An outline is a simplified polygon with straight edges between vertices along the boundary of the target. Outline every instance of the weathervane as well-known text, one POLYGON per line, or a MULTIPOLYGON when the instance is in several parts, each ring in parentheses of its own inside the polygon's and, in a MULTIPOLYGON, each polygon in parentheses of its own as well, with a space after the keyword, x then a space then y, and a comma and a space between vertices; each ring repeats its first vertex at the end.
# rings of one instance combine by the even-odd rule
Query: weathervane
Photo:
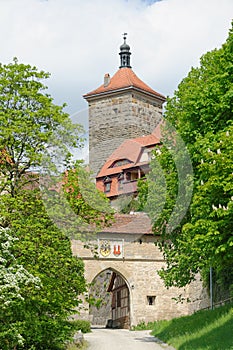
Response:
POLYGON ((128 33, 124 33, 122 34, 123 36, 124 42, 126 42, 127 34, 128 33))

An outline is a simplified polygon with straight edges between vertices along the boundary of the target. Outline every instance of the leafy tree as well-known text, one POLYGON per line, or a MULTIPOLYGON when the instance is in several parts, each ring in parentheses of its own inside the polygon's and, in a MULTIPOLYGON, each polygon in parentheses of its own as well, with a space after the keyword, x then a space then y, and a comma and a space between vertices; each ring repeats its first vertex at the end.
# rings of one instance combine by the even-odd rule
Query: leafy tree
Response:
POLYGON ((23 326, 22 322, 17 317, 18 313, 24 309, 24 301, 26 296, 25 292, 30 289, 35 290, 40 288, 40 279, 35 277, 28 272, 23 266, 18 264, 12 252, 12 247, 17 239, 12 237, 8 229, 0 227, 0 342, 2 350, 14 349, 18 346, 22 346, 24 343, 24 339, 21 333, 23 326))
POLYGON ((72 323, 68 322, 68 318, 80 305, 81 300, 79 296, 86 291, 86 285, 84 277, 84 265, 81 259, 72 256, 70 241, 53 223, 48 216, 39 192, 35 191, 24 191, 15 197, 10 197, 7 195, 2 195, 1 210, 4 219, 2 224, 10 227, 13 235, 18 238, 14 246, 14 254, 18 263, 22 264, 27 271, 41 280, 41 286, 39 290, 28 290, 24 300, 23 308, 14 315, 21 323, 21 335, 24 340, 24 348, 29 349, 33 346, 37 349, 59 349, 65 340, 69 339, 74 330, 72 323))
MULTIPOLYGON (((163 144, 154 154, 156 159, 151 162, 152 173, 148 178, 148 193, 143 203, 153 220, 154 232, 160 236, 159 241, 160 248, 163 250, 167 265, 166 269, 161 270, 160 274, 164 279, 166 286, 183 286, 190 282, 198 271, 206 272, 212 265, 219 276, 226 270, 232 271, 233 243, 232 229, 233 217, 232 207, 233 203, 232 171, 233 167, 233 122, 232 118, 233 100, 233 30, 231 29, 227 40, 220 49, 209 52, 202 57, 198 68, 192 68, 189 74, 180 84, 173 97, 168 99, 165 116, 166 124, 163 130, 163 144), (184 159, 184 147, 177 147, 177 143, 170 131, 171 123, 175 128, 177 133, 182 137, 189 152, 193 167, 194 175, 193 179, 194 183, 192 204, 186 206, 186 214, 175 227, 168 227, 169 221, 172 214, 177 208, 177 198, 180 187, 184 186, 183 199, 191 188, 189 184, 191 172, 180 181, 177 161, 179 161, 179 167, 184 172, 187 165, 184 159), (160 178, 158 163, 161 168, 166 184, 166 188, 163 192, 164 183, 156 182, 153 172, 160 178), (165 201, 158 217, 154 216, 155 199, 160 202, 165 201), (159 191, 163 194, 162 200, 159 191)), ((181 202, 178 211, 184 209, 181 202)))
POLYGON ((42 196, 45 207, 49 216, 60 230, 62 230, 65 235, 72 239, 78 239, 87 243, 89 241, 95 239, 96 232, 103 228, 105 226, 110 225, 113 220, 113 209, 110 207, 108 198, 100 191, 96 187, 89 173, 84 167, 81 161, 77 161, 59 176, 41 176, 40 180, 42 191, 42 196))
POLYGON ((25 186, 25 183, 37 180, 37 178, 29 175, 25 176, 26 171, 36 169, 42 166, 47 169, 55 170, 55 164, 60 165, 67 162, 70 157, 69 147, 79 147, 81 139, 79 135, 82 130, 81 126, 77 124, 72 124, 68 114, 63 111, 64 105, 60 107, 54 104, 51 96, 45 92, 46 88, 42 81, 48 78, 49 74, 29 65, 20 64, 15 57, 14 62, 6 65, 0 64, 0 149, 2 153, 0 164, 0 172, 3 176, 3 180, 0 183, 0 193, 4 190, 14 195, 16 191, 25 186))
MULTIPOLYGON (((81 259, 72 256, 70 238, 78 238, 86 242, 100 228, 109 223, 112 218, 112 210, 109 206, 107 198, 97 190, 92 182, 89 183, 89 175, 78 163, 75 168, 67 172, 63 182, 59 182, 56 191, 46 190, 43 196, 38 189, 17 191, 17 195, 11 196, 7 194, 1 196, 0 211, 2 215, 2 225, 10 227, 13 234, 19 239, 15 244, 14 253, 18 262, 41 281, 41 287, 39 291, 29 291, 24 302, 24 308, 19 317, 21 324, 21 334, 24 340, 24 348, 29 349, 34 346, 38 349, 60 349, 64 343, 75 331, 78 323, 68 322, 68 317, 78 312, 81 302, 80 296, 86 291, 86 285, 84 277, 84 265, 81 259)), ((51 184, 50 177, 47 185, 51 184)))
MULTIPOLYGON (((28 65, 20 64, 15 58, 13 63, 6 65, 0 65, 0 169, 0 190, 1 196, 0 209, 1 225, 6 228, 10 228, 12 235, 18 239, 14 244, 14 256, 18 265, 23 266, 26 271, 40 280, 40 290, 25 285, 23 300, 19 299, 14 309, 8 308, 8 317, 4 319, 4 327, 15 330, 15 340, 19 339, 19 343, 11 343, 10 333, 5 333, 7 341, 4 349, 12 350, 13 346, 18 349, 63 349, 65 341, 71 337, 76 328, 76 324, 69 321, 69 317, 80 307, 81 301, 80 297, 86 290, 86 284, 84 276, 84 266, 83 261, 72 255, 70 240, 70 234, 75 226, 75 234, 82 232, 83 227, 90 229, 89 225, 95 223, 96 227, 104 226, 111 216, 106 199, 93 189, 94 184, 88 185, 89 177, 79 165, 64 178, 63 167, 71 165, 70 147, 78 147, 81 141, 79 134, 83 129, 78 125, 73 125, 67 114, 63 112, 63 107, 54 105, 51 96, 43 92, 46 88, 41 81, 48 78, 48 74, 28 65), (55 177, 57 187, 53 189, 54 181, 55 177), (84 180, 80 187, 81 176, 84 180), (38 184, 43 190, 39 191, 38 184)), ((6 290, 6 294, 10 297, 12 290, 6 290)))

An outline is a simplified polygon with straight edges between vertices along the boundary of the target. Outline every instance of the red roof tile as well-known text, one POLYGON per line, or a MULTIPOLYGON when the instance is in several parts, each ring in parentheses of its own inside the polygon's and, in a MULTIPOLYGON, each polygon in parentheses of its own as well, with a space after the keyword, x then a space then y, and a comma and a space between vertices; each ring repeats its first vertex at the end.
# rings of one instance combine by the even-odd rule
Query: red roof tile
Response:
POLYGON ((136 234, 152 234, 152 227, 150 218, 145 213, 141 212, 136 212, 138 213, 128 214, 115 214, 115 222, 109 227, 103 228, 105 229, 101 232, 117 233, 136 234))
POLYGON ((159 143, 159 139, 153 134, 148 134, 150 135, 142 136, 131 140, 138 143, 142 146, 151 146, 156 144, 159 143))
POLYGON ((120 173, 124 169, 130 168, 136 165, 142 149, 144 147, 149 147, 159 143, 159 139, 152 134, 149 135, 132 139, 125 140, 112 154, 108 159, 98 174, 97 178, 113 174, 120 173), (115 161, 122 159, 128 159, 131 163, 111 168, 111 166, 115 161))
POLYGON ((90 97, 101 94, 101 95, 109 92, 113 92, 118 91, 123 89, 132 88, 140 90, 144 92, 146 92, 163 100, 165 100, 165 97, 152 89, 146 84, 141 80, 136 75, 131 68, 125 67, 124 68, 120 68, 110 80, 109 84, 106 86, 102 85, 96 89, 84 95, 84 98, 88 99, 90 97))

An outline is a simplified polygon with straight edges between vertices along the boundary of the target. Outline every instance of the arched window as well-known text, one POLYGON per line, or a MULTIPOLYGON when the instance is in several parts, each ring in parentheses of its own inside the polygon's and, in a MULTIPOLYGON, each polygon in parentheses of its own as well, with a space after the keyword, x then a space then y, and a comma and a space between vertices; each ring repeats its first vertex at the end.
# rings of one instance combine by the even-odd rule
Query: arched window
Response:
POLYGON ((115 161, 111 164, 110 168, 118 167, 121 166, 131 163, 128 159, 120 159, 115 161))

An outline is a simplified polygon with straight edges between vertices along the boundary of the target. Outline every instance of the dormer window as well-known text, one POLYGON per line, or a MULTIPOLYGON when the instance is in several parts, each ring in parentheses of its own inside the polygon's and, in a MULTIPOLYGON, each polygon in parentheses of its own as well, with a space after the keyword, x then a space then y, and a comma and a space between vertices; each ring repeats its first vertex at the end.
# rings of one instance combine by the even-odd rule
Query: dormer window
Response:
POLYGON ((120 167, 121 166, 126 165, 130 163, 132 163, 127 159, 120 159, 115 161, 111 164, 110 168, 120 167))
POLYGON ((150 162, 151 160, 151 156, 152 148, 146 148, 142 153, 140 158, 140 162, 150 162))

